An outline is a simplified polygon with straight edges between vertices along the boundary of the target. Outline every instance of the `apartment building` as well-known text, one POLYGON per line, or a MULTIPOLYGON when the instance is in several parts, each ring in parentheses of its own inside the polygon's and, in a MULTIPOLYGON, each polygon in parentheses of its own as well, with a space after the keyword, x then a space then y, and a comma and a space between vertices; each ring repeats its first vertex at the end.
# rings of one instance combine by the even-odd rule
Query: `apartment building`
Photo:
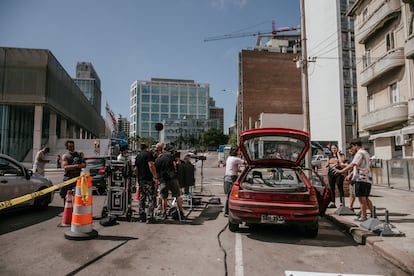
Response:
POLYGON ((414 0, 357 0, 351 8, 347 11, 347 15, 354 17, 355 40, 357 68, 359 136, 373 142, 373 151, 376 156, 383 159, 414 158, 413 140, 414 134, 414 22, 414 0))

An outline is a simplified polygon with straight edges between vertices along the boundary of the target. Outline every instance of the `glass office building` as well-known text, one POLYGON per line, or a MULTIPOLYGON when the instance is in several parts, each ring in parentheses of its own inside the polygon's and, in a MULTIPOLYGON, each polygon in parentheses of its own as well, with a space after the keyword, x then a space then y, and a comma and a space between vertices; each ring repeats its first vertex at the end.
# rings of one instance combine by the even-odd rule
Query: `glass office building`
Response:
POLYGON ((155 123, 162 123, 164 124, 170 120, 184 120, 187 118, 200 119, 205 120, 209 119, 209 85, 196 83, 192 80, 165 79, 153 78, 149 81, 136 81, 131 85, 130 92, 130 137, 137 136, 144 138, 152 137, 157 141, 159 133, 155 128, 155 123))

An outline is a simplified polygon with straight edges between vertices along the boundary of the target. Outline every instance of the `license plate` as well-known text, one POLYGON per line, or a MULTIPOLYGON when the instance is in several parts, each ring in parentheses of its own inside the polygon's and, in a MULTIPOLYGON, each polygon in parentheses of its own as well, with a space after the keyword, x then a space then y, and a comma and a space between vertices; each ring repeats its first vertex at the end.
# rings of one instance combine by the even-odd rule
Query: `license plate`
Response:
POLYGON ((261 218, 261 223, 279 224, 284 224, 285 222, 285 218, 284 216, 272 215, 262 215, 261 218))

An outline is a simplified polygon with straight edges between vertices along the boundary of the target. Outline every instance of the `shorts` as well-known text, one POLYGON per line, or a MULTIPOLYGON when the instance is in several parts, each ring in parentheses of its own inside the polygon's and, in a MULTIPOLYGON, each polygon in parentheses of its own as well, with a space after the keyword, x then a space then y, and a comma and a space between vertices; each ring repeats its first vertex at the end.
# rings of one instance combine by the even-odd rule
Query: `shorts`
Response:
POLYGON ((176 197, 180 196, 180 190, 179 186, 178 179, 174 178, 174 179, 164 181, 160 183, 160 192, 161 198, 165 198, 164 199, 168 198, 168 194, 170 190, 171 191, 172 197, 176 197))
POLYGON ((45 169, 43 168, 36 168, 35 171, 35 173, 38 173, 40 175, 45 176, 45 169))
POLYGON ((356 181, 354 185, 355 189, 355 196, 358 197, 367 197, 370 195, 371 187, 371 183, 359 181, 356 181))

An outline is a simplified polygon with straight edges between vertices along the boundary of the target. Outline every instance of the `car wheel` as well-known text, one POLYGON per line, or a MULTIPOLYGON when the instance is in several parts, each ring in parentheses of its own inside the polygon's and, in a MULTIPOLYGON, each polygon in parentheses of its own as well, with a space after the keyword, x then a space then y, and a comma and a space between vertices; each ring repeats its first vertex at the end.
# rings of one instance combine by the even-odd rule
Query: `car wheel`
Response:
POLYGON ((308 238, 315 238, 318 234, 318 225, 319 225, 317 221, 316 223, 310 226, 305 227, 304 230, 304 236, 308 238))
POLYGON ((233 223, 229 221, 228 223, 228 227, 231 232, 235 232, 239 231, 239 224, 233 223))
POLYGON ((39 197, 35 198, 34 204, 34 208, 37 210, 42 210, 46 209, 51 201, 51 194, 49 193, 46 194, 39 197))

